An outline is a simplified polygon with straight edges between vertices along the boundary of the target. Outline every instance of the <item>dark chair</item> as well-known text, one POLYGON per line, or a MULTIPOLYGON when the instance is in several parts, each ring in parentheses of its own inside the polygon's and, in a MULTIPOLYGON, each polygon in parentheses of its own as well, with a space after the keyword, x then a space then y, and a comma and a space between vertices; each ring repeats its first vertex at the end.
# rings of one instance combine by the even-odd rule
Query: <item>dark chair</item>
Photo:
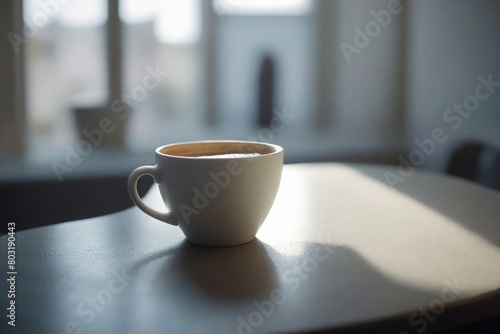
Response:
POLYGON ((500 151, 486 144, 478 142, 469 142, 462 145, 452 153, 448 166, 447 173, 453 175, 465 178, 476 182, 487 187, 500 191, 500 151))

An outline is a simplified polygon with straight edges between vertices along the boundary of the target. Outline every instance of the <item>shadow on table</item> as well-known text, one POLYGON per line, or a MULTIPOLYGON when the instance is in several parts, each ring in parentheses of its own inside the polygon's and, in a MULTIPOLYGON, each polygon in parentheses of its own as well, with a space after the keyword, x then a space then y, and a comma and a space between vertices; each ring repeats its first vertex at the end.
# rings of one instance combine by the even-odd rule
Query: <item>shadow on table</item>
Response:
POLYGON ((174 247, 150 256, 135 263, 130 269, 133 274, 138 274, 141 268, 156 263, 160 263, 155 281, 159 288, 167 288, 171 294, 171 284, 179 284, 178 292, 186 296, 202 295, 217 301, 234 302, 266 296, 277 283, 277 278, 274 265, 268 252, 271 247, 255 239, 243 245, 228 247, 207 247, 194 244, 186 240, 174 247))
POLYGON ((243 245, 231 247, 208 247, 200 246, 184 241, 176 250, 176 254, 169 259, 160 270, 158 278, 173 278, 180 284, 179 289, 186 293, 186 295, 200 294, 217 301, 230 302, 246 301, 267 296, 277 284, 277 279, 275 267, 268 252, 269 246, 256 239, 243 245))
MULTIPOLYGON (((315 329, 319 332, 331 323, 347 323, 362 313, 369 319, 372 311, 383 307, 405 313, 392 321, 364 323, 336 329, 335 333, 378 332, 400 333, 401 329, 415 334, 426 325, 425 333, 432 333, 441 320, 455 315, 447 309, 432 322, 425 321, 422 315, 417 315, 418 325, 411 326, 408 315, 418 310, 400 310, 399 303, 401 296, 418 300, 424 311, 442 291, 420 290, 396 281, 382 272, 350 247, 312 242, 286 245, 278 243, 273 247, 257 239, 241 246, 221 248, 201 247, 185 241, 156 253, 148 252, 148 244, 143 244, 141 250, 152 255, 142 257, 119 250, 110 250, 91 261, 86 261, 79 276, 69 271, 52 271, 53 262, 60 263, 69 256, 63 251, 54 250, 49 259, 41 256, 33 273, 26 266, 23 273, 24 277, 39 277, 41 271, 46 282, 54 282, 41 289, 37 285, 20 282, 19 300, 29 300, 29 303, 20 303, 18 323, 20 332, 48 332, 62 329, 69 320, 75 321, 84 331, 89 333, 108 332, 133 333, 139 332, 148 333, 162 332, 167 327, 174 333, 189 333, 207 329, 215 333, 236 333, 240 324, 238 318, 248 322, 249 317, 259 311, 254 302, 272 304, 272 311, 262 317, 262 323, 245 332, 276 332, 279 328, 283 333, 315 329), (115 266, 119 262, 125 266, 125 272, 132 277, 122 292, 118 293, 96 313, 95 319, 87 323, 81 313, 76 312, 80 303, 87 303, 89 297, 98 297, 111 278, 86 280, 92 267, 106 265, 115 266), (276 290, 281 296, 276 303, 276 290)), ((87 250, 92 234, 81 234, 78 242, 73 245, 74 259, 78 256, 93 257, 87 250)), ((35 239, 25 250, 41 251, 47 246, 43 239, 35 239)), ((152 244, 161 241, 162 235, 152 236, 152 244)))
MULTIPOLYGON (((422 310, 426 309, 431 301, 440 295, 440 291, 422 290, 401 283, 386 275, 368 261, 358 252, 348 246, 311 242, 303 244, 300 253, 291 255, 281 254, 273 248, 273 258, 279 278, 279 284, 276 288, 283 292, 283 302, 275 307, 282 307, 287 315, 287 332, 342 333, 398 333, 403 330, 414 331, 420 329, 431 329, 433 324, 427 321, 414 328, 409 322, 408 315, 418 310, 401 310, 401 298, 421 301, 422 310), (359 318, 378 318, 377 314, 380 309, 386 310, 390 314, 401 314, 393 319, 363 323, 359 323, 359 318), (329 323, 352 323, 348 325, 336 327, 334 331, 327 329, 329 323)), ((422 318, 419 314, 416 319, 422 318)))
POLYGON ((398 333, 405 330, 411 333, 420 330, 430 333, 450 323, 456 323, 453 311, 435 317, 436 321, 429 321, 423 316, 432 301, 440 298, 441 290, 420 290, 397 281, 386 275, 349 247, 318 243, 307 243, 300 246, 300 253, 289 255, 257 239, 241 246, 216 248, 198 246, 186 241, 171 249, 138 262, 130 271, 138 274, 136 278, 139 285, 142 285, 141 266, 153 266, 154 276, 148 284, 153 286, 158 305, 162 305, 162 300, 169 300, 176 308, 175 314, 170 310, 155 309, 155 314, 148 314, 151 330, 160 329, 164 322, 172 321, 187 322, 188 330, 196 331, 196 324, 189 324, 186 314, 197 322, 213 326, 220 325, 216 318, 225 317, 224 328, 211 328, 216 332, 238 332, 238 318, 245 319, 260 309, 254 305, 261 304, 272 305, 273 314, 262 318, 263 322, 258 326, 260 331, 271 332, 283 328, 288 332, 298 332, 316 327, 319 333, 333 319, 337 318, 338 323, 350 323, 349 318, 355 325, 337 328, 335 333, 370 332, 391 332, 398 333), (365 319, 376 318, 378 309, 386 309, 388 314, 401 314, 395 318, 378 322, 355 323, 361 313, 365 319), (416 300, 421 310, 401 310, 401 297, 416 300), (223 307, 229 310, 223 315, 214 314, 223 307), (412 324, 409 319, 411 313, 416 313, 412 324), (275 302, 277 290, 280 297, 279 304, 275 302), (331 304, 331 300, 342 301, 331 304))

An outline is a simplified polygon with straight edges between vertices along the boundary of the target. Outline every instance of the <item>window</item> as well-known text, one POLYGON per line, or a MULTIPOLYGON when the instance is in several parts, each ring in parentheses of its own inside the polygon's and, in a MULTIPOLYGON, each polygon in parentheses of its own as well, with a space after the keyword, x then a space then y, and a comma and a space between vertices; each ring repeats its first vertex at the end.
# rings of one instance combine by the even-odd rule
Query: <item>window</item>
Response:
MULTIPOLYGON (((114 100, 132 107, 124 123, 123 138, 116 146, 129 156, 136 152, 150 152, 151 148, 170 142, 213 138, 246 139, 251 138, 278 143, 303 155, 312 146, 326 151, 338 149, 347 143, 363 148, 369 143, 384 143, 390 130, 397 136, 399 123, 389 120, 396 114, 401 112, 399 94, 392 86, 400 80, 399 53, 385 50, 398 50, 401 19, 394 22, 370 49, 359 56, 369 59, 356 66, 346 63, 338 46, 339 41, 352 40, 353 28, 366 23, 368 3, 301 0, 182 0, 93 0, 51 1, 23 0, 26 38, 25 43, 26 89, 16 88, 20 95, 27 94, 26 118, 11 113, 2 127, 11 130, 2 138, 8 138, 16 131, 27 138, 26 156, 44 164, 66 154, 68 145, 74 147, 82 138, 83 129, 90 129, 84 118, 94 113, 98 116, 112 108, 114 100), (275 131, 269 136, 261 136, 264 125, 258 121, 260 112, 259 98, 265 90, 258 84, 265 60, 273 66, 272 109, 293 116, 285 130, 275 131), (363 78, 374 78, 372 73, 386 67, 392 78, 387 85, 374 85, 363 78), (27 126, 26 136, 17 129, 20 123, 27 126), (360 126, 367 130, 359 138, 357 130, 360 126), (359 83, 356 90, 352 90, 352 82, 359 83), (318 123, 324 131, 318 131, 318 123)), ((6 73, 7 64, 22 63, 24 59, 2 52, 0 65, 6 73)), ((7 14, 15 17, 15 5, 0 13, 5 23, 7 14)), ((10 74, 5 86, 16 87, 16 76, 10 74)), ((13 29, 14 24, 0 24, 5 29, 13 29)), ((7 105, 15 105, 12 98, 7 105)))
POLYGON ((206 126, 203 115, 204 109, 200 99, 202 95, 201 47, 202 31, 202 0, 185 0, 181 1, 169 0, 156 1, 122 0, 120 14, 123 24, 124 55, 123 90, 124 94, 132 99, 128 102, 133 108, 128 124, 127 135, 127 148, 133 151, 147 151, 156 145, 160 145, 174 137, 187 139, 194 128, 206 126), (152 68, 168 75, 162 76, 153 89, 147 91, 144 99, 134 94, 152 68))
POLYGON ((89 128, 79 115, 90 114, 89 110, 100 111, 110 107, 110 103, 116 99, 133 107, 126 123, 125 148, 134 151, 144 151, 168 141, 221 137, 245 139, 255 133, 258 93, 257 85, 260 66, 264 57, 271 57, 276 71, 274 107, 303 116, 299 123, 308 123, 314 116, 313 90, 314 86, 314 42, 315 25, 312 19, 313 5, 311 0, 266 1, 216 0, 210 3, 203 0, 119 0, 123 44, 119 45, 123 57, 121 74, 112 74, 108 68, 114 59, 109 59, 109 52, 119 52, 106 45, 106 25, 108 21, 108 0, 76 0, 48 8, 37 0, 25 0, 25 21, 38 20, 44 16, 48 17, 27 45, 28 103, 28 155, 43 158, 51 151, 57 154, 65 153, 64 147, 82 138, 82 130, 89 128), (146 76, 157 70, 167 74, 151 91, 141 87, 146 76), (207 122, 210 112, 216 127, 210 127, 207 122), (209 110, 207 99, 214 101, 213 110, 209 110))
POLYGON ((27 145, 29 156, 46 155, 51 151, 63 149, 65 145, 78 139, 73 111, 84 106, 93 107, 103 105, 108 98, 107 85, 107 70, 105 40, 105 24, 107 16, 107 3, 102 0, 76 0, 62 4, 55 1, 51 3, 34 0, 25 0, 24 23, 31 33, 25 44, 26 52, 26 85, 28 140, 27 145))
POLYGON ((199 0, 187 0, 181 1, 169 0, 157 1, 149 0, 145 1, 129 0, 121 0, 120 15, 124 23, 131 26, 149 22, 153 23, 154 36, 159 42, 167 44, 192 44, 199 41, 201 32, 201 5, 199 0))
MULTIPOLYGON (((101 112, 110 106, 110 102, 116 99, 131 106, 133 112, 127 121, 126 136, 140 139, 125 141, 126 148, 149 149, 155 140, 162 141, 162 127, 171 126, 176 130, 180 121, 187 122, 201 115, 200 105, 194 103, 199 92, 199 47, 201 35, 201 0, 174 1, 170 0, 156 1, 120 0, 120 11, 123 44, 119 45, 123 59, 119 77, 111 73, 109 67, 113 60, 108 59, 110 50, 106 42, 106 25, 108 21, 108 0, 74 0, 60 4, 56 1, 47 4, 37 0, 24 0, 24 24, 36 28, 26 46, 28 149, 28 155, 36 160, 42 160, 51 155, 65 154, 64 148, 82 139, 82 130, 89 130, 89 121, 81 118, 88 114, 101 112), (147 97, 134 99, 134 88, 141 85, 147 74, 158 69, 162 72, 168 72, 170 79, 161 81, 156 89, 147 92, 147 97)), ((119 36, 111 36, 116 40, 119 36)))
POLYGON ((213 6, 217 13, 217 14, 244 15, 303 15, 309 13, 312 8, 312 0, 275 0, 271 1, 267 0, 254 0, 250 1, 240 0, 214 0, 213 6))
POLYGON ((258 89, 259 73, 265 57, 271 60, 274 77, 274 96, 273 107, 280 110, 286 108, 297 116, 301 124, 307 124, 314 115, 313 93, 314 79, 314 55, 314 41, 315 27, 312 15, 312 1, 303 0, 285 1, 239 1, 222 0, 214 2, 214 10, 218 16, 216 28, 216 46, 217 72, 215 76, 217 91, 217 109, 219 121, 231 126, 248 127, 254 132, 257 121, 259 93, 258 89))

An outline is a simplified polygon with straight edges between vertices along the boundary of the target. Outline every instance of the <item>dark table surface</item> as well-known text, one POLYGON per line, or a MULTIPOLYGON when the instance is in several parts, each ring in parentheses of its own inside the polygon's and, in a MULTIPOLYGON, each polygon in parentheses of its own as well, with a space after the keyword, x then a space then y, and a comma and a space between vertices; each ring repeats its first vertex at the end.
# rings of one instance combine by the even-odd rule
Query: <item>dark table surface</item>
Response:
MULTIPOLYGON (((177 333, 343 332, 430 333, 443 329, 466 325, 500 313, 500 194, 466 181, 417 171, 392 187, 387 185, 387 176, 399 175, 397 168, 381 166, 330 164, 286 165, 276 202, 254 241, 241 246, 218 248, 196 246, 186 241, 179 229, 157 221, 134 208, 110 215, 27 230, 15 234, 15 275, 15 294, 15 298, 6 297, 10 286, 4 278, 0 284, 2 318, 1 333, 177 333), (7 308, 11 300, 15 301, 15 327, 8 325, 7 308)), ((8 237, 3 235, 0 239, 2 271, 8 272, 7 257, 8 237)), ((164 206, 155 186, 146 197, 148 203, 159 208, 164 206)))

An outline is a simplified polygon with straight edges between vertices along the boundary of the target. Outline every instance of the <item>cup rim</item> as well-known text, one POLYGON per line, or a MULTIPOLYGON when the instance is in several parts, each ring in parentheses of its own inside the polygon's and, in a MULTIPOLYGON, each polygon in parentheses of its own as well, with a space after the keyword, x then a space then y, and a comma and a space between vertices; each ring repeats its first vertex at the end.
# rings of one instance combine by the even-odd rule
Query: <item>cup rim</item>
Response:
MULTIPOLYGON (((182 155, 178 154, 166 153, 163 151, 166 149, 182 146, 201 145, 213 145, 217 144, 224 145, 235 145, 235 147, 251 146, 259 146, 267 151, 263 153, 259 152, 259 155, 250 157, 246 156, 233 156, 229 159, 239 159, 259 158, 276 155, 281 153, 285 150, 281 146, 274 144, 263 142, 239 140, 201 140, 199 141, 194 141, 178 142, 170 144, 162 145, 155 150, 156 155, 164 157, 168 157, 182 159, 201 160, 196 156, 182 155)), ((228 159, 225 157, 215 157, 210 160, 217 160, 228 159)), ((253 150, 247 150, 248 154, 254 152, 253 150)), ((239 149, 238 152, 235 151, 234 153, 239 153, 239 149)), ((203 155, 201 152, 199 155, 203 155)))

